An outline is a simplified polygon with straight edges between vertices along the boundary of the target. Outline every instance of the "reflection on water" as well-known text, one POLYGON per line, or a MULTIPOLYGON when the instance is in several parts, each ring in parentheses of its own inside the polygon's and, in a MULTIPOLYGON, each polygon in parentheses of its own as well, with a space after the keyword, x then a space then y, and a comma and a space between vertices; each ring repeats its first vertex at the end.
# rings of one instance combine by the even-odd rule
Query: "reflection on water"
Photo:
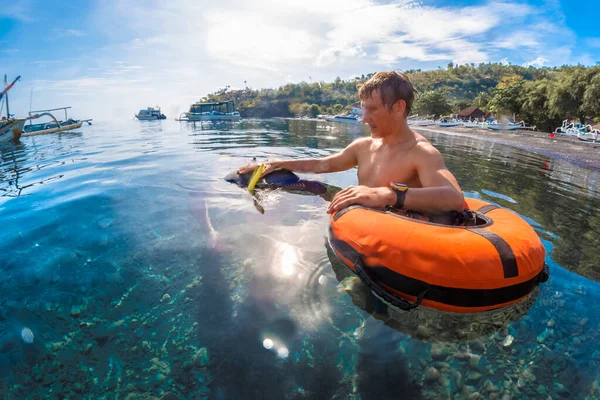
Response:
MULTIPOLYGON (((0 268, 2 272, 0 308, 0 393, 7 399, 48 398, 48 392, 71 398, 147 398, 169 399, 290 398, 570 398, 598 398, 600 354, 597 350, 600 294, 598 264, 599 201, 597 197, 599 173, 519 150, 468 138, 427 134, 440 150, 468 196, 478 197, 511 209, 523 216, 537 230, 548 252, 552 278, 525 302, 507 309, 474 316, 446 314, 424 308, 408 314, 386 307, 343 267, 329 260, 325 237, 328 225, 327 202, 318 196, 300 196, 278 190, 259 193, 264 215, 255 210, 252 195, 222 179, 227 173, 254 158, 323 156, 333 153, 367 132, 364 127, 314 121, 248 121, 232 124, 180 124, 173 121, 132 122, 113 126, 94 125, 76 134, 48 135, 0 144, 0 268)), ((302 176, 342 188, 356 182, 356 170, 321 176, 302 176)))

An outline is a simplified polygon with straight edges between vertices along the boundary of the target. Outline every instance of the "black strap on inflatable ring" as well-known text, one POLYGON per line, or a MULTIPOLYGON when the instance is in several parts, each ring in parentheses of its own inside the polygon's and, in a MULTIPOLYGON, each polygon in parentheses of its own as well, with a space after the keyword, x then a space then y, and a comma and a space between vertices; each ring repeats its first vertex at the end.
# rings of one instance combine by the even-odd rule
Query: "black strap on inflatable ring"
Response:
POLYGON ((386 302, 404 311, 409 311, 418 307, 429 290, 429 288, 426 289, 419 294, 415 303, 412 303, 396 296, 390 293, 374 280, 368 271, 364 266, 360 257, 354 264, 356 273, 361 280, 379 297, 386 302))

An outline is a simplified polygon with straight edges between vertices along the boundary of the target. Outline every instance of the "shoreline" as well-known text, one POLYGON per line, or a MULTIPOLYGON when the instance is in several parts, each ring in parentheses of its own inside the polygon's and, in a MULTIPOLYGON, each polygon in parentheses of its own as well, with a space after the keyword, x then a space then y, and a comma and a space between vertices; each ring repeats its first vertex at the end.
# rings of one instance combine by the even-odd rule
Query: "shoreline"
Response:
POLYGON ((527 151, 566 161, 575 165, 600 171, 600 142, 594 143, 589 143, 581 141, 573 136, 557 135, 553 138, 549 137, 549 133, 537 131, 516 130, 514 131, 496 131, 473 128, 455 127, 449 127, 445 128, 441 127, 432 128, 411 126, 412 130, 467 137, 518 148, 527 151))

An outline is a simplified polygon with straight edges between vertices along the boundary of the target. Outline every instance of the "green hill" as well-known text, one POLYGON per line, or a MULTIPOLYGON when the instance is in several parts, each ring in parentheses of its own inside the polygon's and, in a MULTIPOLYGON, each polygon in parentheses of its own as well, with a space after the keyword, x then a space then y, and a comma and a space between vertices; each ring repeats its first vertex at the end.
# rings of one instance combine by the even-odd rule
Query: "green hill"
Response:
MULTIPOLYGON (((415 70, 406 71, 417 91, 412 113, 422 115, 446 115, 456 113, 464 108, 474 106, 498 115, 514 115, 541 130, 552 130, 565 119, 576 119, 584 123, 588 120, 600 117, 600 64, 593 67, 575 66, 566 66, 551 68, 524 67, 497 63, 458 65, 450 63, 447 68, 427 71, 415 70)), ((226 87, 205 97, 201 101, 234 100, 242 117, 268 118, 273 117, 288 117, 298 115, 315 116, 319 114, 334 114, 350 110, 351 105, 358 102, 357 87, 374 73, 370 73, 350 80, 336 79, 332 82, 319 82, 290 84, 274 89, 258 89, 230 90, 226 87)))

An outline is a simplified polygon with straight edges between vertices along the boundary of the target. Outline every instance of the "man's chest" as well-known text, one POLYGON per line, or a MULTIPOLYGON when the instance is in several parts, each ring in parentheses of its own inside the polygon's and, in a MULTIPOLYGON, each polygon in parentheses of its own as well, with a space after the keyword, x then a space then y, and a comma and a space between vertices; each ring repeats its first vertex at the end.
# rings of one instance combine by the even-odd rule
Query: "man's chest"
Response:
POLYGON ((358 163, 358 174, 359 184, 374 187, 387 186, 391 182, 399 182, 408 184, 411 186, 418 186, 418 175, 415 166, 410 160, 407 153, 397 152, 393 154, 376 152, 359 157, 358 163))

